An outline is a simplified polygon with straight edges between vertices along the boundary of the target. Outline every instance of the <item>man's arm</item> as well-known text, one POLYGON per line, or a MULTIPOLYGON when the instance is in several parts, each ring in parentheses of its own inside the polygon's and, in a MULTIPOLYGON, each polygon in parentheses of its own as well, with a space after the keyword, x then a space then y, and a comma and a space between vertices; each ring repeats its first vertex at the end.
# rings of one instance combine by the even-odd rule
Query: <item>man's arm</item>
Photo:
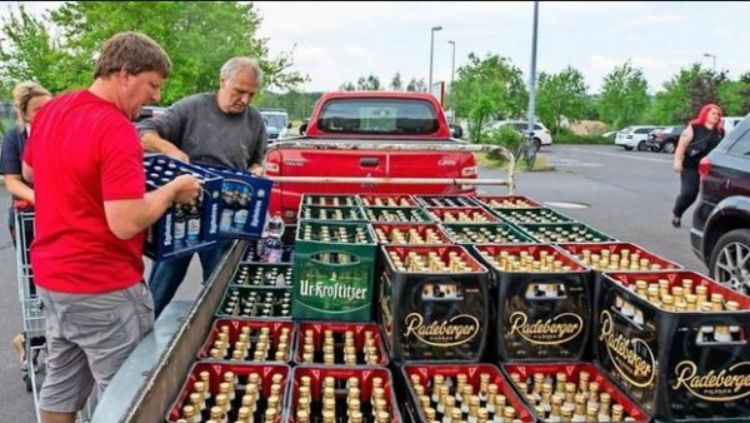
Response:
POLYGON ((103 201, 107 223, 110 229, 118 239, 126 240, 131 238, 150 226, 161 217, 173 202, 184 204, 190 203, 200 192, 201 188, 197 179, 190 175, 182 175, 156 190, 148 193, 143 198, 137 199, 103 201))
MULTIPOLYGON (((268 141, 266 129, 262 119, 260 119, 261 124, 256 137, 258 141, 254 152, 249 161, 249 171, 257 176, 262 176, 264 173, 263 163, 267 149, 268 141)), ((258 115, 260 117, 259 112, 258 115)))
POLYGON ((160 152, 178 160, 189 162, 188 156, 180 148, 185 127, 187 123, 190 105, 190 100, 184 99, 174 104, 161 115, 157 117, 143 120, 136 125, 138 130, 142 146, 145 151, 160 152))

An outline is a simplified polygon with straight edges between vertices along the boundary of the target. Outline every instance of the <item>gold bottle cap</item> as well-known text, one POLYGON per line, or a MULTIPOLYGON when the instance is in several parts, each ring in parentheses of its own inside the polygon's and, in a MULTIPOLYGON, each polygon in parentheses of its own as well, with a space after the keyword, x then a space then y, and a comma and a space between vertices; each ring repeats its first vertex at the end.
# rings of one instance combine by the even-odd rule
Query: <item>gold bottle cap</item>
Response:
POLYGON ((219 406, 212 406, 210 410, 210 415, 211 419, 218 420, 222 419, 222 418, 224 414, 224 410, 219 406))
POLYGON ((186 405, 182 407, 182 417, 188 419, 194 416, 195 414, 195 410, 194 406, 190 405, 186 405))

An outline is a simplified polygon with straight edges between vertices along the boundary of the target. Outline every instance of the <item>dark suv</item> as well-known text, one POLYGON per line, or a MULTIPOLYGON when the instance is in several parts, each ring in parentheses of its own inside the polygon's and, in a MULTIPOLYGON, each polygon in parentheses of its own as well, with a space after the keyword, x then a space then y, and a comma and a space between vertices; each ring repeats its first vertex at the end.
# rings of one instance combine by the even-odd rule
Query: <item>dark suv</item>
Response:
POLYGON ((693 250, 707 265, 711 276, 716 280, 740 292, 750 294, 750 114, 720 142, 720 143, 700 164, 701 189, 700 202, 694 213, 691 240, 693 250))
POLYGON ((655 152, 662 151, 669 154, 673 154, 675 150, 678 140, 682 132, 686 127, 682 125, 680 126, 671 126, 652 131, 649 135, 649 137, 646 141, 646 146, 655 152))

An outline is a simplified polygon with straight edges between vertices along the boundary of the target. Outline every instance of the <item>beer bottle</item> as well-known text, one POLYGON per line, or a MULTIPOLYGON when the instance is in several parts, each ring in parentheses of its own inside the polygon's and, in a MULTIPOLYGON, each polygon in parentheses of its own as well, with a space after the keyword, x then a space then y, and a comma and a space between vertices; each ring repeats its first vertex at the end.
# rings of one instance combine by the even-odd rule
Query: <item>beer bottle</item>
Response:
POLYGON ((210 376, 209 372, 204 370, 199 373, 199 378, 203 385, 204 389, 204 398, 207 400, 211 398, 210 380, 210 376))
POLYGON ((211 407, 209 415, 210 415, 210 419, 219 423, 227 423, 227 419, 223 409, 219 406, 213 406, 215 407, 211 407))

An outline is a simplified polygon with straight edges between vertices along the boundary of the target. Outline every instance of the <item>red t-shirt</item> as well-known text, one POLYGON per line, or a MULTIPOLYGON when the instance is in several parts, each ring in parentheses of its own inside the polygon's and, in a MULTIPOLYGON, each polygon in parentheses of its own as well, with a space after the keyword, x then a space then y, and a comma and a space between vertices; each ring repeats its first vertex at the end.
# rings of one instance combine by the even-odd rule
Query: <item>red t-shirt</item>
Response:
POLYGON ((51 291, 79 294, 101 293, 124 289, 142 280, 143 268, 142 254, 144 238, 143 233, 124 241, 117 238, 107 226, 103 201, 144 198, 145 192, 145 180, 143 170, 143 151, 134 125, 114 104, 96 96, 86 89, 63 95, 46 104, 35 117, 34 128, 25 151, 24 160, 33 170, 36 218, 35 237, 31 249, 31 258, 36 284, 51 291))

